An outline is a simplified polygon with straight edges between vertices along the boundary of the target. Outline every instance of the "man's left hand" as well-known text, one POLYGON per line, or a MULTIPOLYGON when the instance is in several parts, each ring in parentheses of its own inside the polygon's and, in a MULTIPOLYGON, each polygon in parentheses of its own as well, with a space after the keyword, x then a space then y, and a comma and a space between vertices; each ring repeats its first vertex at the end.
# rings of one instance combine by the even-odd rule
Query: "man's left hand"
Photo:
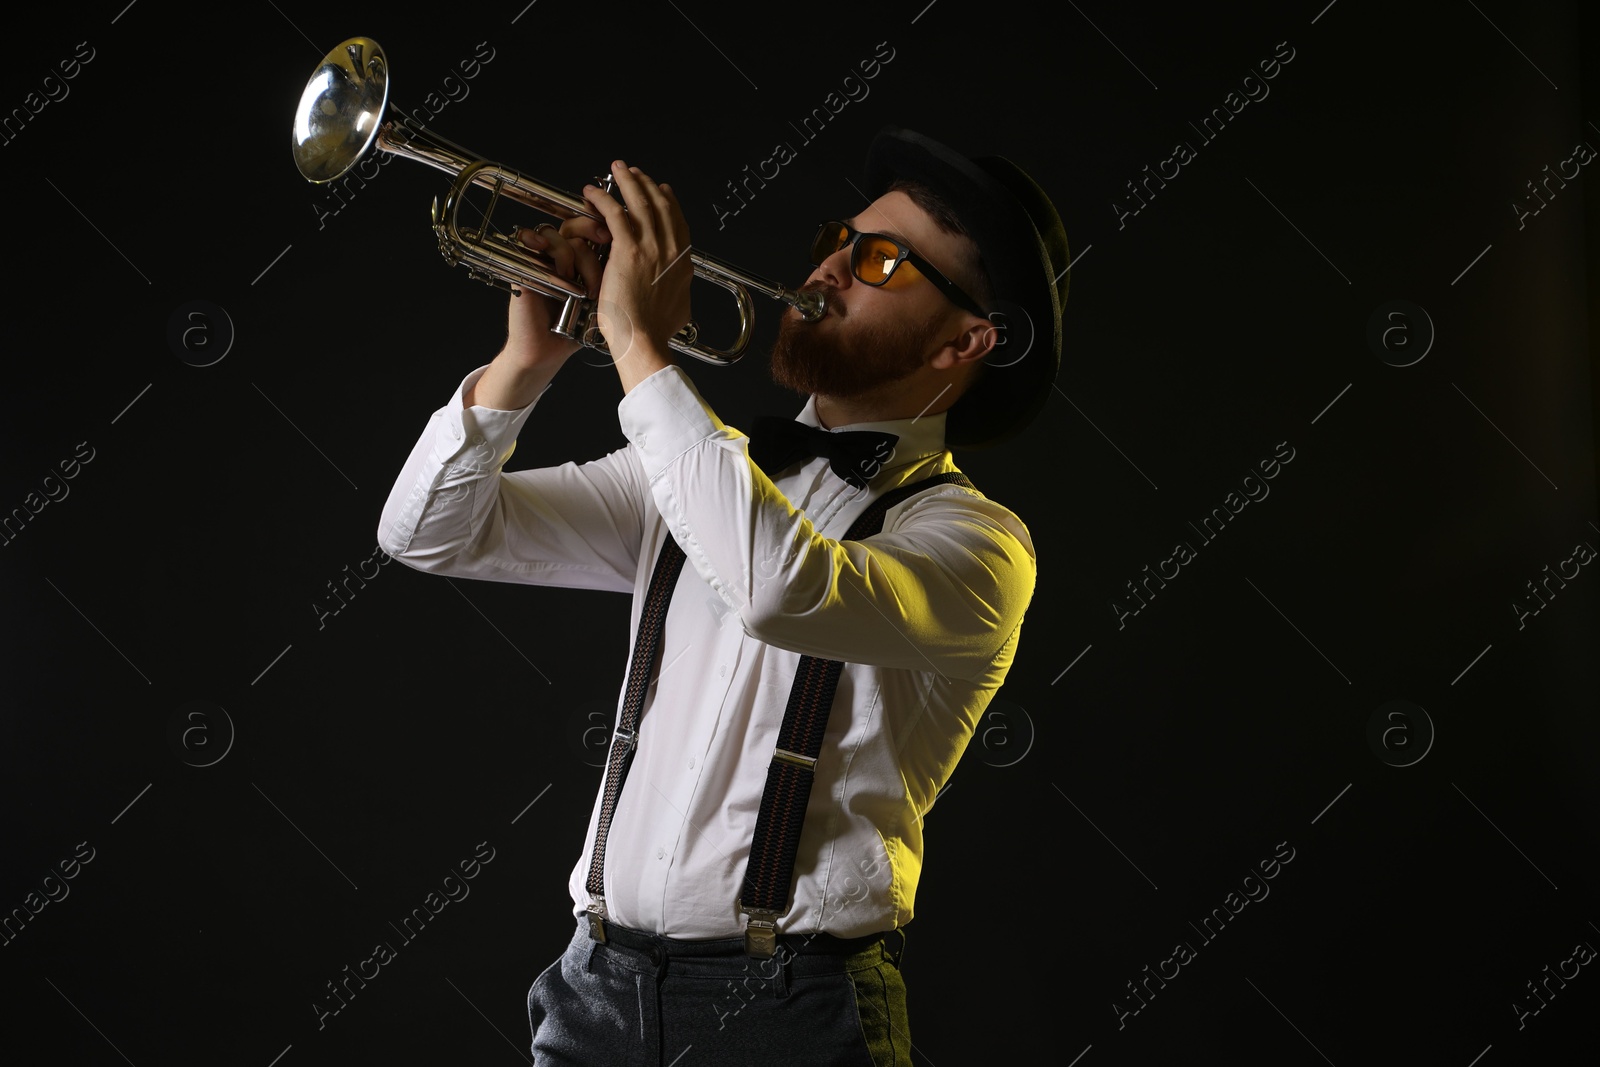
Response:
POLYGON ((674 362, 668 342, 690 319, 689 289, 693 274, 687 221, 671 189, 618 159, 612 166, 613 181, 622 203, 592 184, 584 187, 582 194, 601 216, 611 235, 597 306, 599 325, 626 392, 645 377, 674 362))

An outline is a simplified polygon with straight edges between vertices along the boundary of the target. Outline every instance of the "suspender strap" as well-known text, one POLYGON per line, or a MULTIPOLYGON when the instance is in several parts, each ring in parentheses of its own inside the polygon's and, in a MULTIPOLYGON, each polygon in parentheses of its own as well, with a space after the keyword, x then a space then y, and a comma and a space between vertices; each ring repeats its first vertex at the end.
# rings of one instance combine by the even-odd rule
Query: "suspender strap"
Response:
MULTIPOLYGON (((787 910, 794 864, 812 780, 812 770, 820 749, 842 662, 803 655, 791 691, 759 812, 739 907, 749 915, 746 939, 748 953, 770 957, 776 952, 776 919, 787 910)), ((649 682, 659 657, 668 607, 686 557, 675 539, 669 536, 661 548, 650 583, 636 638, 623 707, 609 753, 605 783, 586 888, 593 901, 589 908, 591 938, 606 941, 603 873, 608 832, 637 741, 638 724, 649 682)), ((975 488, 963 474, 951 471, 894 489, 873 501, 851 526, 846 539, 859 540, 881 531, 886 510, 912 494, 938 484, 952 483, 975 488)))
MULTIPOLYGON (((776 953, 777 918, 788 910, 794 867, 818 757, 843 662, 803 655, 793 683, 762 798, 738 905, 747 915, 746 950, 748 955, 770 958, 776 953)), ((973 489, 972 483, 960 472, 946 472, 890 491, 877 499, 857 518, 845 538, 858 541, 881 531, 885 512, 908 496, 937 484, 957 483, 973 489)))
POLYGON ((622 712, 610 747, 594 849, 585 887, 593 899, 589 909, 591 936, 598 941, 606 941, 603 921, 606 917, 603 876, 605 847, 611 822, 636 743, 638 724, 649 681, 659 657, 665 619, 674 589, 686 557, 675 540, 669 536, 658 558, 650 583, 635 642, 622 712))

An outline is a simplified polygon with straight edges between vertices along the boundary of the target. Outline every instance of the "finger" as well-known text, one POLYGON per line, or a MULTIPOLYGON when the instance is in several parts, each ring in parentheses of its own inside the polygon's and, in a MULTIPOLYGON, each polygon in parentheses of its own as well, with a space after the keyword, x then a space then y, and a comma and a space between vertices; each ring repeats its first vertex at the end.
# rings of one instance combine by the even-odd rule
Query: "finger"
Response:
POLYGON ((610 234, 601 219, 583 215, 577 215, 567 219, 561 224, 560 231, 562 235, 569 238, 579 238, 586 241, 602 244, 610 242, 610 234))
POLYGON ((636 168, 631 168, 641 180, 642 188, 651 204, 664 248, 673 255, 690 244, 688 223, 679 203, 667 183, 656 183, 649 175, 636 168))
POLYGON ((673 231, 678 238, 680 244, 689 244, 689 238, 688 224, 686 216, 670 185, 662 183, 659 188, 671 206, 671 215, 673 231))
POLYGON ((661 190, 658 184, 649 175, 638 168, 629 168, 640 180, 640 189, 650 206, 651 213, 656 225, 657 232, 669 240, 677 239, 678 231, 672 212, 672 204, 661 190))
POLYGON ((584 186, 582 192, 584 197, 600 214, 608 231, 612 236, 613 243, 631 238, 633 234, 623 205, 597 186, 590 184, 584 186))
POLYGON ((552 260, 549 240, 541 233, 531 227, 518 224, 513 227, 512 239, 518 246, 541 253, 552 260))
POLYGON ((622 160, 615 160, 612 165, 613 182, 629 212, 636 217, 636 224, 644 225, 646 219, 653 214, 653 206, 643 188, 643 183, 638 168, 627 167, 622 160))
POLYGON ((662 214, 670 209, 670 202, 662 191, 660 185, 638 167, 630 167, 630 172, 638 178, 641 191, 649 201, 652 207, 658 214, 662 214))
POLYGON ((530 227, 518 224, 513 227, 512 238, 525 247, 543 252, 549 244, 542 234, 530 227))
POLYGON ((650 216, 656 241, 663 254, 674 256, 686 248, 690 242, 690 228, 675 200, 664 192, 662 185, 635 165, 628 169, 637 176, 643 196, 650 205, 650 216))
POLYGON ((561 234, 567 238, 574 253, 577 272, 589 294, 598 293, 601 280, 600 250, 611 241, 611 236, 601 219, 581 215, 568 218, 561 224, 561 234))
POLYGON ((586 240, 578 239, 573 242, 572 246, 575 256, 577 268, 588 294, 592 295, 599 294, 602 270, 598 250, 586 240))
POLYGON ((541 228, 519 227, 518 237, 525 246, 542 251, 550 259, 555 272, 563 278, 571 278, 574 267, 574 255, 570 242, 563 238, 552 224, 540 224, 541 228))

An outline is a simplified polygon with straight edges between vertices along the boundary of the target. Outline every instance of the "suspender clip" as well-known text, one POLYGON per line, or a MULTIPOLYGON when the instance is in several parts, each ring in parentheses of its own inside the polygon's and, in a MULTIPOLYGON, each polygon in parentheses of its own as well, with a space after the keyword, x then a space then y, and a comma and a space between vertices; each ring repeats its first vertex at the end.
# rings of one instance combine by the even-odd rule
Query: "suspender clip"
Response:
POLYGON ((596 898, 589 905, 587 910, 589 919, 591 940, 604 944, 607 940, 604 926, 606 915, 606 911, 603 898, 596 898))
POLYGON ((745 907, 741 899, 738 903, 739 909, 747 914, 747 924, 745 936, 746 952, 749 956, 766 959, 776 956, 776 921, 781 913, 773 910, 745 907))
POLYGON ((815 757, 809 757, 777 746, 774 751, 774 760, 790 764, 808 771, 813 771, 817 761, 815 757))

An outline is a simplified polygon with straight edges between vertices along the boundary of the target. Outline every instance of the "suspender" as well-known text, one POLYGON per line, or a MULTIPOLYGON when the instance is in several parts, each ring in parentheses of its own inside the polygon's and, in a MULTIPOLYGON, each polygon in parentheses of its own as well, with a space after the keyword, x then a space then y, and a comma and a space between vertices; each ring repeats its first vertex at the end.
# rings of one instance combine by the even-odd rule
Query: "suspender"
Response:
MULTIPOLYGON (((788 910, 794 865, 817 759, 843 662, 802 655, 792 686, 760 806, 738 907, 747 915, 746 950, 751 956, 770 957, 776 953, 776 920, 788 910)), ((651 579, 631 661, 624 703, 609 755, 593 852, 586 887, 593 901, 589 908, 591 937, 604 943, 606 912, 603 893, 604 852, 610 825, 636 743, 644 696, 660 650, 666 613, 686 556, 670 535, 663 545, 651 579)), ((853 523, 845 538, 858 541, 881 531, 886 510, 915 493, 942 483, 975 488, 961 472, 946 472, 896 488, 875 499, 853 523)))
POLYGON ((594 900, 590 907, 591 934, 597 941, 606 941, 602 921, 606 916, 603 894, 604 852, 610 824, 636 744, 638 723, 648 682, 659 654, 665 619, 675 585, 686 558, 681 548, 669 534, 655 566, 638 630, 622 710, 609 754, 594 848, 586 888, 594 900))

